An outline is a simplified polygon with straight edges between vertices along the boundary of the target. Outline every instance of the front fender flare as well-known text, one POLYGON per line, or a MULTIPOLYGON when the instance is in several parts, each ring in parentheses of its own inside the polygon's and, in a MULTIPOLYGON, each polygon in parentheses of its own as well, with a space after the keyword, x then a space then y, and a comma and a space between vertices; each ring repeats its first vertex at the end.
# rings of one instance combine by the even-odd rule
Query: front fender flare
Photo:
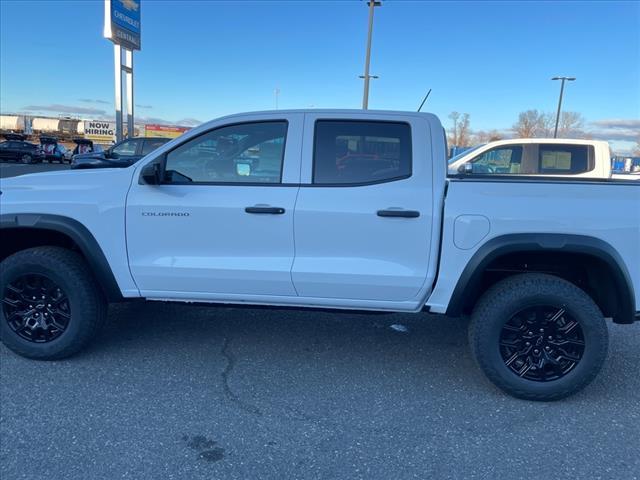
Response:
POLYGON ((1 214, 0 219, 0 230, 5 231, 14 228, 48 230, 59 232, 70 238, 77 246, 87 261, 89 266, 108 301, 113 302, 122 301, 123 297, 112 270, 100 246, 93 235, 83 224, 71 218, 52 214, 1 214))

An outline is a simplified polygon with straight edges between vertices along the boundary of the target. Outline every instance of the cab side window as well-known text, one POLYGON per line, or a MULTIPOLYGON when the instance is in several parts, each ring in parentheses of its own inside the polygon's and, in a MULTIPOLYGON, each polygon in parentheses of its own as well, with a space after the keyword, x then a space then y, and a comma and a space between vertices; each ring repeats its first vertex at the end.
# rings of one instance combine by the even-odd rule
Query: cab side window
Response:
POLYGON ((315 124, 313 171, 313 183, 323 185, 359 185, 392 181, 410 177, 412 164, 411 135, 410 124, 397 122, 320 120, 315 124))
POLYGON ((543 174, 578 174, 587 172, 593 170, 595 166, 594 156, 595 154, 593 146, 587 145, 577 145, 541 144, 539 147, 539 153, 538 158, 539 172, 543 174))
POLYGON ((167 154, 165 169, 167 183, 253 183, 276 184, 281 182, 287 129, 288 125, 286 121, 263 121, 265 122, 246 123, 222 127, 203 134, 189 140, 167 154))
POLYGON ((510 145, 508 146, 496 147, 485 152, 471 160, 473 174, 517 174, 521 173, 522 156, 523 150, 522 145, 510 145))
POLYGON ((139 140, 135 140, 127 140, 112 149, 112 152, 122 157, 133 156, 136 154, 137 147, 139 143, 139 140))
POLYGON ((168 142, 164 139, 145 139, 143 145, 141 154, 146 155, 151 152, 168 142))

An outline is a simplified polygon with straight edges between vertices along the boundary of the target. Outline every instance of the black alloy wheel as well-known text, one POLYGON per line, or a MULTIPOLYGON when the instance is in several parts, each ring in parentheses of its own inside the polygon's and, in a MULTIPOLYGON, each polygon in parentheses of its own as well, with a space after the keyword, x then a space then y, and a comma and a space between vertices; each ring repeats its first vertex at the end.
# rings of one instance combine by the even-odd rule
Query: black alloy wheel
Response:
POLYGON ((4 316, 10 328, 20 337, 25 340, 36 343, 45 343, 54 340, 64 333, 68 326, 71 318, 71 312, 70 303, 66 293, 48 277, 40 274, 27 274, 19 277, 6 285, 3 294, 3 304, 4 316))
POLYGON ((538 273, 525 273, 511 276, 497 282, 484 293, 475 305, 469 326, 469 342, 474 359, 485 374, 495 385, 510 395, 523 399, 541 401, 559 400, 580 391, 593 381, 605 362, 608 348, 608 330, 603 313, 591 297, 575 284, 553 275, 538 273))
POLYGON ((57 360, 70 356, 84 348, 97 334, 106 317, 107 305, 99 285, 82 256, 78 253, 65 248, 53 246, 40 246, 21 250, 0 261, 0 339, 4 345, 16 353, 28 358, 43 360, 57 360))
POLYGON ((519 377, 536 382, 548 382, 560 379, 573 370, 579 363, 584 355, 585 347, 584 335, 579 322, 562 307, 547 305, 538 305, 528 307, 518 312, 503 325, 500 337, 500 352, 506 366, 519 377))

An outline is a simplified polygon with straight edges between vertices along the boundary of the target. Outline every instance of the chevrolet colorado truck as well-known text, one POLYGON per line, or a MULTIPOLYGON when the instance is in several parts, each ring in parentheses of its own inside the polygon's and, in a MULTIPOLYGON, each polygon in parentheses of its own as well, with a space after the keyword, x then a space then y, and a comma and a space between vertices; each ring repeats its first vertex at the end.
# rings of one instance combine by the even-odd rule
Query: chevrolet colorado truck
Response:
POLYGON ((377 111, 311 110, 250 113, 225 117, 206 123, 167 143, 128 168, 39 173, 1 180, 0 337, 6 346, 23 357, 57 360, 77 352, 89 342, 105 319, 108 303, 135 299, 348 310, 470 315, 469 346, 480 368, 494 384, 513 396, 534 400, 561 399, 585 387, 598 373, 608 353, 607 319, 624 325, 636 322, 640 303, 640 185, 636 182, 513 175, 447 175, 446 140, 440 121, 432 114, 377 111))

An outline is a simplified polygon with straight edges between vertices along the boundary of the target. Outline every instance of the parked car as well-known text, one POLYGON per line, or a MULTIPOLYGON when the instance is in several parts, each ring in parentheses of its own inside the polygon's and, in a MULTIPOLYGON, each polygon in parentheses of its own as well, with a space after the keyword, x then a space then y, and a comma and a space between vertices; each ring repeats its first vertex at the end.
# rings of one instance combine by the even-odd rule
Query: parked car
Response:
POLYGON ((470 351, 490 381, 513 396, 534 400, 558 400, 582 389, 594 379, 605 361, 608 347, 607 317, 622 325, 640 320, 640 222, 629 211, 640 211, 640 183, 631 181, 523 177, 517 175, 448 177, 446 170, 446 142, 439 118, 427 113, 333 110, 258 112, 229 116, 201 125, 153 152, 131 168, 91 172, 47 172, 2 180, 0 292, 3 297, 0 337, 7 347, 28 358, 59 359, 79 351, 94 337, 105 318, 106 301, 146 300, 415 313, 424 312, 454 316, 470 313, 470 351))
POLYGON ((114 145, 105 151, 74 155, 71 164, 71 169, 104 168, 122 168, 127 167, 135 163, 143 157, 171 140, 170 138, 164 138, 160 137, 148 138, 141 137, 128 139, 114 145))
POLYGON ((512 139, 496 141, 474 147, 461 153, 448 161, 448 174, 453 175, 539 175, 559 177, 610 178, 612 173, 610 148, 607 142, 603 141, 576 139, 552 139, 531 138, 527 139, 512 139))
POLYGON ((40 141, 41 149, 44 155, 44 160, 45 160, 51 163, 55 162, 64 163, 67 159, 68 153, 67 148, 63 145, 59 143, 56 137, 48 136, 40 136, 40 141))
POLYGON ((8 140, 0 143, 0 161, 13 161, 27 164, 43 162, 44 156, 40 146, 23 140, 8 140))

